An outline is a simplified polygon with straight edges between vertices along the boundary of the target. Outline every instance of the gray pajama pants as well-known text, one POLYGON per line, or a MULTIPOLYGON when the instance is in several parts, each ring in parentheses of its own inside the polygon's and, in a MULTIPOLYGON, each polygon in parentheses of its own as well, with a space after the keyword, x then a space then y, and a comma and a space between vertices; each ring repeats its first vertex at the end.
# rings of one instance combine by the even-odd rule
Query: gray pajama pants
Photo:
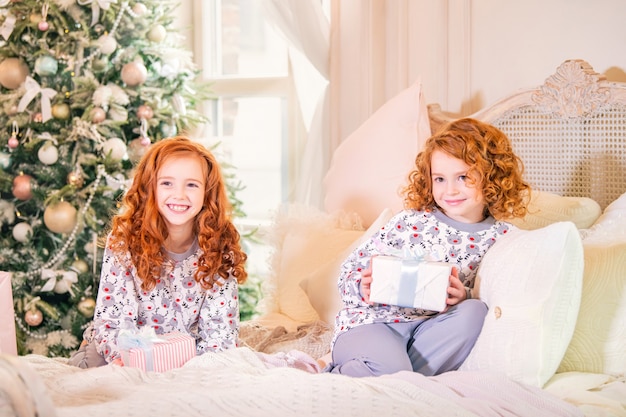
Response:
POLYGON ((456 370, 468 356, 480 333, 488 309, 484 303, 477 299, 470 299, 457 304, 444 313, 411 322, 399 323, 376 323, 357 326, 338 336, 332 351, 332 362, 326 370, 331 372, 355 377, 376 376, 393 373, 404 370, 415 371, 427 376, 437 375, 447 371, 456 370))

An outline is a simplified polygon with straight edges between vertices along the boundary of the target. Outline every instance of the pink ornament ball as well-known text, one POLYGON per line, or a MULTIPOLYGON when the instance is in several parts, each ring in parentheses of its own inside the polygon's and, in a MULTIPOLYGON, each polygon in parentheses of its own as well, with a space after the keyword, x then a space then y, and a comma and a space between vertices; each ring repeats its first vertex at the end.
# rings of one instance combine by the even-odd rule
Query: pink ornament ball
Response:
POLYGON ((15 136, 11 136, 8 141, 8 145, 10 149, 14 149, 18 147, 19 143, 18 139, 15 136))
POLYGON ((49 23, 46 21, 43 20, 38 23, 38 29, 41 31, 47 31, 49 28, 49 23))
POLYGON ((154 114, 154 113, 151 107, 147 105, 140 105, 137 110, 137 117, 140 119, 144 119, 148 120, 152 118, 154 114))
POLYGON ((140 62, 135 62, 126 63, 122 68, 121 73, 121 78, 124 83, 131 87, 137 86, 142 84, 146 81, 147 77, 147 70, 144 64, 140 62))
POLYGON ((34 327, 39 326, 43 321, 43 315, 41 311, 37 309, 31 309, 26 312, 24 318, 25 321, 29 326, 34 327))
POLYGON ((17 176, 13 179, 13 183, 12 192, 15 198, 19 200, 26 201, 32 198, 32 187, 31 183, 32 177, 26 174, 22 174, 17 176))
POLYGON ((99 107, 94 107, 90 112, 91 122, 97 124, 103 122, 106 118, 106 113, 103 109, 99 107))

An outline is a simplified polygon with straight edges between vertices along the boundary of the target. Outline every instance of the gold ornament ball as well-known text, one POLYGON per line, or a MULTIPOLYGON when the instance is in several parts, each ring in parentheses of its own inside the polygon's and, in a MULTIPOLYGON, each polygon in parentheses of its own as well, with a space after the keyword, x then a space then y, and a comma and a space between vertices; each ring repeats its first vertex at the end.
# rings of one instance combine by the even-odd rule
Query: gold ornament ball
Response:
POLYGON ((29 74, 29 69, 26 63, 21 58, 5 58, 0 64, 0 84, 7 89, 15 89, 21 86, 21 85, 29 74))
POLYGON ((81 188, 82 187, 84 183, 84 179, 83 175, 79 172, 75 171, 68 173, 67 179, 67 183, 77 188, 81 188))
POLYGON ((43 218, 45 226, 52 232, 62 234, 70 233, 76 225, 77 219, 77 210, 69 203, 65 201, 59 201, 61 202, 51 204, 45 209, 43 218))
POLYGON ((146 81, 147 77, 147 70, 144 64, 136 61, 125 64, 122 68, 121 73, 121 78, 124 83, 131 87, 137 86, 142 84, 146 81))
POLYGON ((89 271, 89 266, 86 261, 85 261, 81 259, 75 259, 72 264, 70 268, 74 270, 79 274, 85 273, 89 271))
POLYGON ((96 303, 94 299, 92 298, 85 298, 80 301, 77 306, 78 311, 84 316, 88 318, 93 317, 94 311, 95 311, 96 303))
POLYGON ((32 177, 26 174, 21 174, 14 178, 12 192, 15 197, 16 198, 23 201, 26 201, 32 198, 32 187, 31 183, 32 177))
POLYGON ((68 104, 66 103, 57 103, 52 106, 52 107, 51 111, 52 115, 55 119, 61 120, 65 120, 69 119, 70 115, 70 108, 68 104))
POLYGON ((41 311, 37 309, 29 309, 25 314, 24 319, 27 324, 32 327, 34 327, 38 326, 42 323, 43 319, 43 315, 41 311))

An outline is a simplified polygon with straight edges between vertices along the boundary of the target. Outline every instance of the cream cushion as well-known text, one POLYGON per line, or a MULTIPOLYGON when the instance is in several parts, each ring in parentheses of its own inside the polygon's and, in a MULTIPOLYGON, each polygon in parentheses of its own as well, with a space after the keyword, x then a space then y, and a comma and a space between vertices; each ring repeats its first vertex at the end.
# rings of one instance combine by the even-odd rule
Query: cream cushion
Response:
POLYGON ((621 375, 626 374, 626 193, 606 208, 594 226, 583 233, 583 242, 585 267, 582 300, 578 319, 573 337, 558 372, 574 371, 621 375))
POLYGON ((578 230, 572 222, 558 222, 543 228, 530 231, 518 229, 496 242, 484 257, 478 271, 480 297, 489 308, 481 333, 474 347, 460 369, 471 371, 487 370, 506 373, 512 379, 541 388, 556 371, 572 337, 580 305, 583 271, 583 247, 578 230))
POLYGON ((271 266, 269 279, 264 283, 264 296, 259 309, 263 315, 277 314, 286 316, 295 323, 308 323, 319 320, 319 316, 309 301, 307 295, 300 285, 301 279, 340 254, 363 234, 364 228, 358 215, 340 212, 329 214, 312 207, 296 204, 290 204, 281 208, 277 214, 268 239, 273 249, 270 262, 271 266))
POLYGON ((580 229, 590 228, 602 213, 601 207, 595 200, 585 197, 566 197, 557 195, 552 193, 535 190, 531 192, 531 198, 528 205, 528 214, 522 218, 517 218, 509 221, 521 229, 532 230, 544 227, 550 224, 561 221, 571 221, 580 229))
POLYGON ((418 81, 384 104, 356 130, 343 140, 334 152, 330 167, 324 179, 325 197, 325 212, 332 213, 338 211, 357 213, 361 218, 365 227, 369 226, 385 208, 390 208, 394 213, 403 209, 403 199, 400 193, 401 188, 406 185, 409 172, 414 168, 414 161, 423 144, 431 134, 426 103, 423 97, 421 82, 418 81))
POLYGON ((390 209, 386 208, 377 218, 367 230, 343 250, 332 255, 326 262, 310 273, 306 274, 300 285, 305 292, 311 305, 317 313, 320 319, 334 327, 336 313, 343 307, 337 285, 341 265, 351 252, 355 250, 361 243, 370 237, 387 223, 394 214, 390 209))

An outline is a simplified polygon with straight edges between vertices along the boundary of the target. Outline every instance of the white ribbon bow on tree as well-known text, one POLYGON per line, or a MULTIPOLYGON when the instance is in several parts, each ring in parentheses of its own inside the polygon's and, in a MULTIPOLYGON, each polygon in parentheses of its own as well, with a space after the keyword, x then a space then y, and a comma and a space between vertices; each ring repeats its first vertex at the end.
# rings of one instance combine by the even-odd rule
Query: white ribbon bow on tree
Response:
POLYGON ((92 20, 90 26, 94 26, 99 20, 100 13, 100 9, 104 10, 108 10, 112 2, 113 3, 117 3, 117 0, 78 0, 77 3, 82 6, 85 6, 91 4, 92 14, 92 20))
POLYGON ((74 271, 56 270, 48 269, 42 269, 41 274, 41 278, 47 281, 41 289, 40 292, 46 292, 53 291, 60 294, 68 292, 73 296, 75 296, 71 288, 73 284, 78 282, 78 274, 74 271))
POLYGON ((43 88, 31 77, 27 75, 25 82, 24 82, 26 91, 24 95, 21 99, 18 105, 18 112, 23 112, 31 101, 39 94, 41 93, 41 105, 42 121, 45 122, 51 118, 51 105, 50 101, 57 93, 53 88, 43 88))
MULTIPOLYGON (((5 15, 4 21, 0 27, 0 35, 7 41, 14 30, 16 21, 16 17, 12 14, 3 10, 0 14, 5 15)), ((7 5, 0 3, 0 7, 4 7, 7 5)), ((4 2, 8 4, 8 1, 4 2)))

